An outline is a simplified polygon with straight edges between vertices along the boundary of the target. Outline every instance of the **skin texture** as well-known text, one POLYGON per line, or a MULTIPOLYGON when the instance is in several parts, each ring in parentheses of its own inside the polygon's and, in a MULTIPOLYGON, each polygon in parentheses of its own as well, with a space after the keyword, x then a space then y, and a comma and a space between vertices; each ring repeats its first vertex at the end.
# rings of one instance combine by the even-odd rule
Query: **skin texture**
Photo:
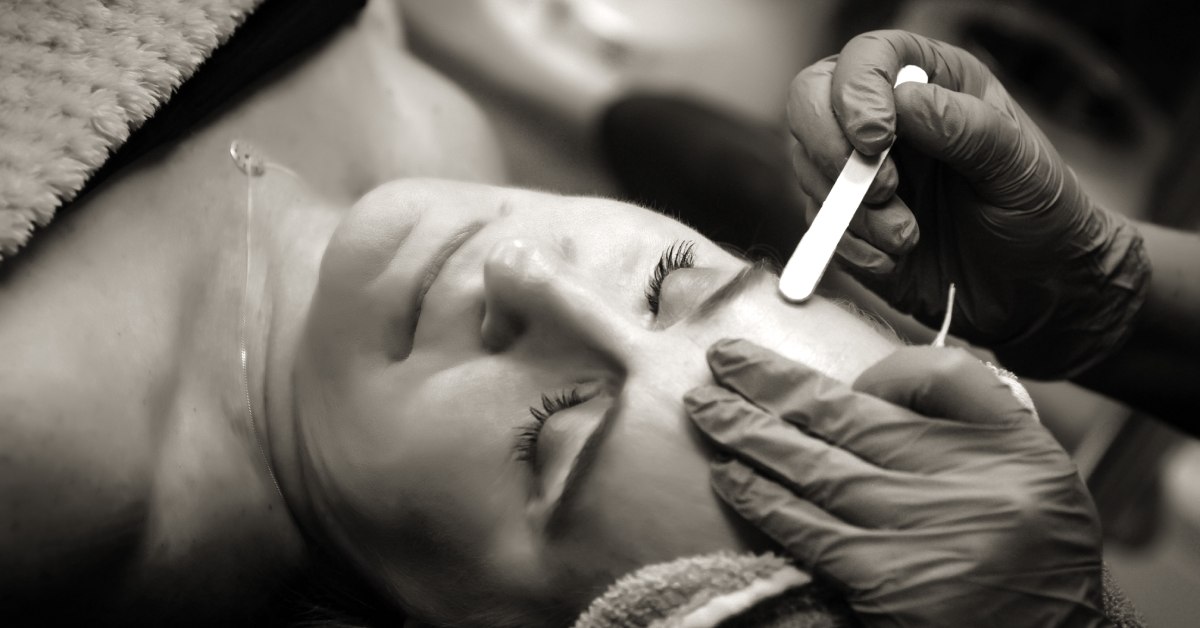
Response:
POLYGON ((272 451, 283 470, 285 492, 309 525, 341 550, 381 588, 455 620, 498 614, 545 622, 577 612, 612 579, 640 565, 698 552, 763 547, 722 507, 708 485, 709 449, 687 421, 681 400, 687 389, 712 381, 703 352, 713 341, 732 335, 746 337, 848 382, 894 347, 856 316, 820 298, 797 309, 777 297, 775 277, 765 274, 734 299, 697 321, 688 318, 699 302, 748 265, 676 221, 623 203, 433 180, 408 180, 383 186, 361 199, 332 236, 295 363, 296 414, 288 427, 272 425, 272 451), (531 421, 529 407, 576 387, 584 403, 551 416, 536 448, 540 469, 514 454, 514 435, 531 421), (551 524, 548 512, 583 441, 605 421, 596 460, 561 518, 551 524), (645 286, 664 249, 681 240, 694 242, 695 268, 675 270, 666 277, 658 316, 648 311, 645 286), (466 232, 469 236, 442 265, 418 312, 414 301, 439 250, 466 232))
POLYGON ((281 611, 314 571, 326 571, 314 556, 319 551, 342 557, 394 602, 462 600, 459 617, 485 611, 546 618, 581 605, 589 594, 632 566, 688 552, 755 545, 708 489, 707 450, 684 420, 682 392, 708 380, 703 348, 721 336, 744 335, 847 381, 892 348, 857 319, 819 299, 801 309, 784 308, 767 280, 701 324, 664 324, 745 264, 674 221, 619 203, 425 179, 502 181, 497 147, 482 117, 453 86, 396 50, 396 23, 362 19, 192 133, 117 175, 63 212, 29 249, 0 268, 0 511, 0 611, 10 625, 270 625, 291 619, 281 611), (563 467, 585 427, 615 403, 622 407, 563 526, 551 535, 541 525, 563 467), (512 453, 514 430, 530 421, 528 406, 575 383, 587 384, 595 398, 550 420, 542 447, 546 471, 540 483, 512 453), (247 182, 230 163, 227 147, 236 138, 298 173, 297 178, 272 169, 254 182, 249 302, 243 307, 247 182), (659 320, 649 315, 642 292, 662 249, 677 239, 695 239, 698 269, 669 276, 659 320), (447 261, 415 321, 411 298, 423 265, 451 234, 478 220, 489 223, 447 261), (256 422, 248 421, 236 329, 246 311, 249 391, 256 422), (277 495, 259 448, 260 440, 282 486, 277 495), (494 323, 484 338, 484 303, 494 323))
POLYGON ((298 173, 297 179, 272 170, 256 181, 248 339, 250 388, 258 434, 265 442, 270 412, 284 406, 289 353, 311 297, 316 270, 335 225, 360 195, 391 179, 421 175, 485 181, 502 181, 504 170, 487 123, 461 91, 398 48, 397 23, 374 1, 363 16, 292 65, 228 103, 227 108, 174 145, 155 151, 63 209, 21 254, 0 264, 0 408, 0 613, 6 625, 289 625, 287 611, 314 567, 310 547, 269 479, 246 410, 236 345, 245 269, 246 182, 229 159, 230 141, 241 140, 298 173))

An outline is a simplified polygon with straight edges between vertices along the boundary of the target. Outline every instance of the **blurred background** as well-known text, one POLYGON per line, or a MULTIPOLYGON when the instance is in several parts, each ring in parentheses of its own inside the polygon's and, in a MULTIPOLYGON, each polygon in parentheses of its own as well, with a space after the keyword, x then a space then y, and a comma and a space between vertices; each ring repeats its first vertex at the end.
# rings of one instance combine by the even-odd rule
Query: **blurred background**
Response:
MULTIPOLYGON (((790 79, 803 67, 837 51, 852 35, 882 27, 909 30, 964 47, 986 62, 1049 136, 1096 200, 1131 217, 1189 229, 1200 228, 1200 49, 1195 40, 1200 21, 1191 2, 1048 0, 1031 1, 901 0, 460 0, 453 2, 403 1, 408 47, 471 92, 495 124, 515 184, 576 194, 626 197, 680 217, 718 240, 784 258, 803 230, 795 183, 791 180, 784 110, 790 79)), ((1152 625, 1164 628, 1196 626, 1200 605, 1200 442, 1161 422, 1070 384, 1027 382, 1045 422, 1075 458, 1096 497, 1106 532, 1106 557, 1123 587, 1152 625)), ((928 330, 867 296, 863 298, 916 343, 930 336, 928 330)))

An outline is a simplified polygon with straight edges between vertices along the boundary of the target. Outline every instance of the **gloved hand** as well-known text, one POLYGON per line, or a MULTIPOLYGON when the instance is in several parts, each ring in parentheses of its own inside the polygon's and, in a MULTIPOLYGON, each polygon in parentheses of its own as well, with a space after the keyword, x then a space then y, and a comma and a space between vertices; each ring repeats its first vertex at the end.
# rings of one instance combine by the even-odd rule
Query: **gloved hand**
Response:
POLYGON ((790 127, 799 144, 792 157, 801 186, 812 199, 809 222, 845 163, 852 146, 870 156, 899 138, 865 200, 837 251, 852 275, 889 302, 935 329, 943 317, 948 283, 955 282, 959 296, 950 332, 993 349, 1004 365, 1021 374, 1041 378, 1073 377, 1100 361, 1122 343, 1144 299, 1150 270, 1139 233, 1128 220, 1095 206, 1046 138, 981 62, 960 48, 902 31, 877 31, 850 39, 839 56, 811 65, 794 79, 788 105, 790 127), (915 63, 929 73, 929 83, 892 86, 899 67, 915 63))
POLYGON ((713 488, 730 506, 786 549, 798 562, 842 587, 849 603, 867 626, 1103 626, 1101 536, 1095 508, 1068 455, 992 371, 960 349, 905 347, 863 373, 852 388, 742 339, 715 343, 707 355, 717 385, 690 390, 684 401, 693 422, 734 459, 713 464, 713 488))

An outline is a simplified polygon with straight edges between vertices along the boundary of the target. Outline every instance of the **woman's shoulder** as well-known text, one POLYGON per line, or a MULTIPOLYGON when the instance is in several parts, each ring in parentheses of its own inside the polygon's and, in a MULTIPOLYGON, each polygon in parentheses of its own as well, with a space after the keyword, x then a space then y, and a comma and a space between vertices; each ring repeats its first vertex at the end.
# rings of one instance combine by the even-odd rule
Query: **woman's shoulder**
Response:
MULTIPOLYGON (((68 585, 111 573, 112 561, 137 547, 143 534, 151 487, 151 457, 145 429, 130 433, 125 424, 136 420, 134 412, 121 413, 114 401, 118 394, 106 395, 102 390, 113 381, 104 373, 104 365, 72 363, 72 352, 60 351, 54 340, 38 344, 24 338, 13 342, 9 330, 0 330, 6 355, 0 368, 0 514, 0 598, 21 602, 68 585)), ((74 330, 60 330, 59 338, 69 337, 74 330)), ((30 334, 45 333, 46 329, 26 328, 30 334)))
POLYGON ((31 592, 31 573, 56 574, 35 588, 49 592, 90 577, 108 583, 133 570, 160 587, 194 578, 189 565, 227 559, 225 577, 245 564, 248 550, 209 533, 229 530, 230 478, 243 462, 220 456, 255 452, 232 441, 236 431, 203 386, 204 378, 185 369, 187 350, 212 351, 235 360, 234 326, 219 326, 212 307, 231 294, 229 284, 212 278, 241 268, 241 248, 227 249, 220 243, 242 245, 247 182, 229 161, 229 142, 244 139, 299 175, 306 188, 322 195, 313 204, 340 208, 385 180, 412 174, 471 179, 496 179, 502 172, 497 147, 483 117, 457 88, 396 48, 387 31, 369 32, 361 20, 343 29, 306 61, 270 79, 177 143, 144 156, 79 199, 21 254, 0 266, 0 514, 0 599, 19 589, 31 592), (209 508, 219 488, 226 510, 209 508), (163 562, 155 568, 139 566, 149 556, 163 562))
MULTIPOLYGON (((14 592, 43 595, 87 582, 115 584, 119 566, 141 548, 152 520, 161 436, 176 398, 174 363, 181 336, 184 286, 196 287, 182 271, 199 255, 186 249, 186 230, 175 220, 151 218, 153 211, 132 201, 142 198, 132 177, 122 176, 59 217, 30 247, 0 268, 0 333, 0 472, 0 597, 21 600, 14 592), (47 575, 33 591, 26 587, 38 573, 47 575)), ((151 167, 147 177, 168 184, 170 177, 151 167)))

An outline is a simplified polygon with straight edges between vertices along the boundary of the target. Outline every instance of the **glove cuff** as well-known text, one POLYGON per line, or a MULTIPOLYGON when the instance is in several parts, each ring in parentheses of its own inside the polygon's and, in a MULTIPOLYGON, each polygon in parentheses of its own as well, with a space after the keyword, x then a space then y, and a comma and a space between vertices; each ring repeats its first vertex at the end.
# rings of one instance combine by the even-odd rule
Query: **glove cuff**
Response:
POLYGON ((1062 295, 1064 285, 1073 285, 1067 295, 1034 300, 1053 304, 1040 324, 1032 326, 1030 332, 1003 344, 992 347, 998 359, 1006 366, 1022 376, 1038 379, 1070 379, 1090 369, 1120 349, 1133 332, 1133 322, 1145 302, 1150 283, 1151 267, 1142 236, 1132 222, 1122 216, 1095 207, 1092 213, 1101 224, 1093 225, 1097 232, 1109 235, 1101 243, 1070 263, 1070 270, 1047 277, 1041 285, 1031 289, 1062 295))

